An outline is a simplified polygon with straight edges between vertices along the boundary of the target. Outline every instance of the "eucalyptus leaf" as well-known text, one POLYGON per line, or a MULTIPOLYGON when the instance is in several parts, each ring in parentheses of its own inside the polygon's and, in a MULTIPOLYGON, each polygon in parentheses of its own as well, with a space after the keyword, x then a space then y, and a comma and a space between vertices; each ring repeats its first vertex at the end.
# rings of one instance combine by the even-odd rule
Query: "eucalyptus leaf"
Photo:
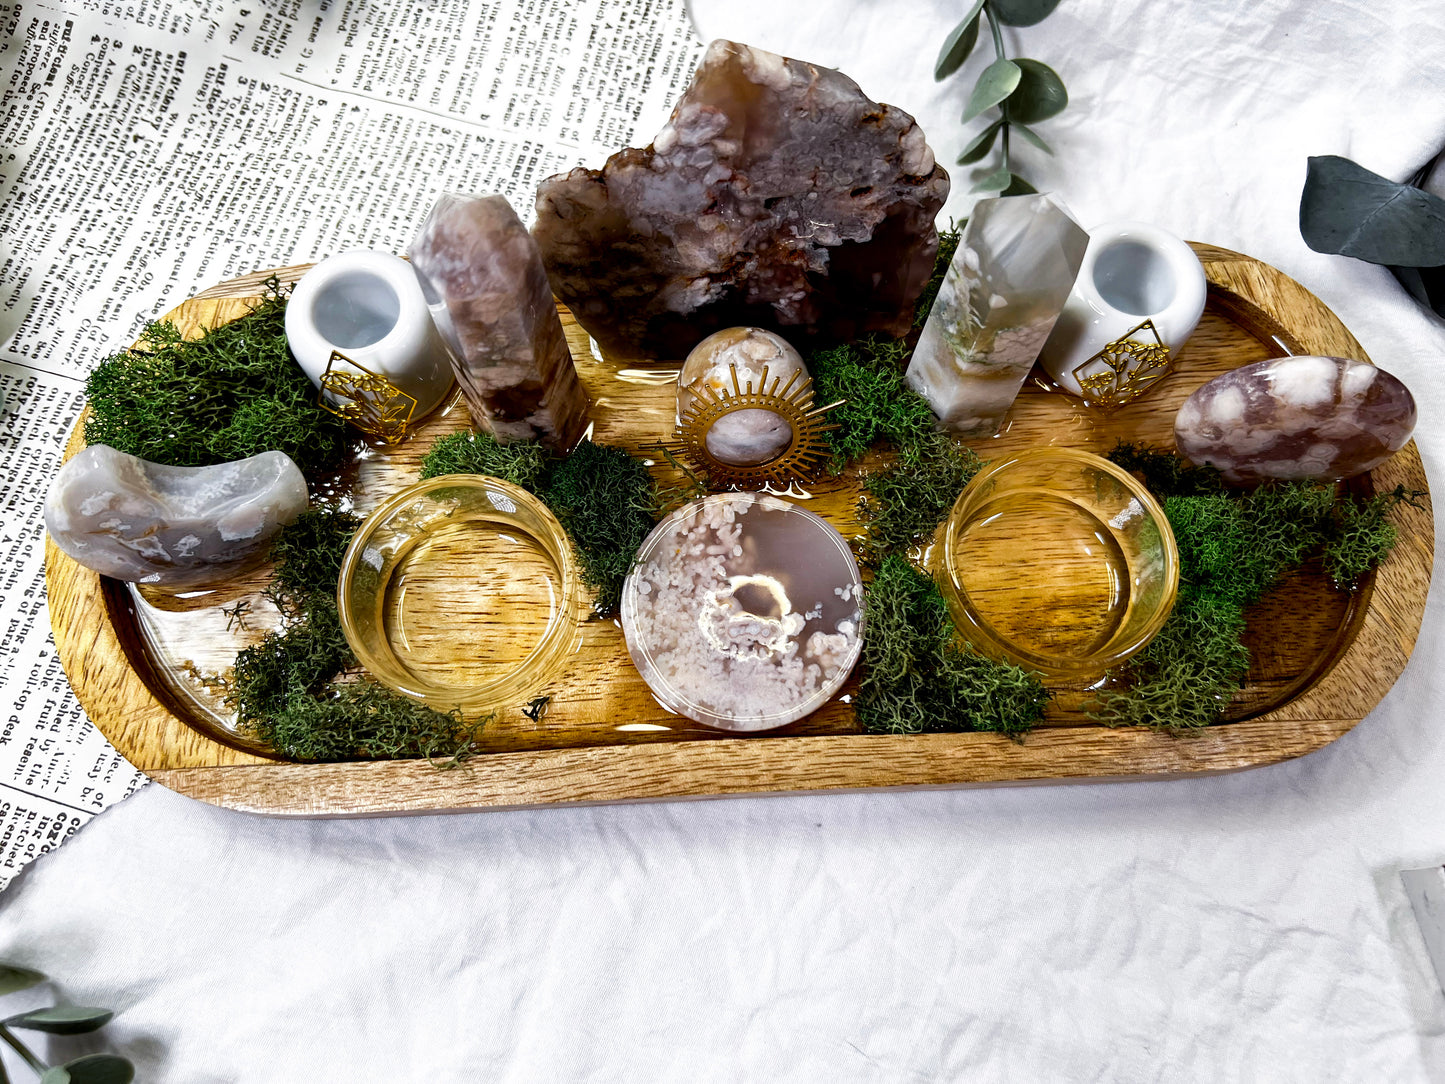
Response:
POLYGON ((39 972, 29 969, 4 964, 0 964, 0 995, 11 993, 31 987, 45 981, 46 976, 39 972))
POLYGON ((70 1084, 129 1084, 134 1078, 134 1068, 131 1062, 120 1056, 108 1054, 92 1054, 67 1062, 62 1068, 67 1072, 70 1084))
POLYGON ((1035 187, 1023 178, 1016 174, 1010 174, 1009 184, 999 195, 1004 196, 1010 196, 1034 194, 1038 191, 1035 187))
POLYGON ((1002 25, 1019 26, 1032 26, 1043 20, 1058 6, 1059 0, 992 0, 990 10, 1002 25))
POLYGON ((977 41, 979 32, 980 16, 985 0, 976 0, 967 15, 946 38, 940 51, 935 66, 934 74, 935 80, 942 80, 957 71, 969 56, 977 41))
POLYGON ((1013 176, 1007 168, 1001 168, 986 175, 975 184, 971 190, 973 192, 1000 192, 1008 187, 1012 182, 1013 176))
POLYGON ((1031 129, 1022 123, 1010 123, 1010 129, 1012 134, 1023 137, 1028 142, 1039 149, 1050 155, 1054 153, 1050 145, 1031 129))
POLYGON ((1058 115, 1068 104, 1068 95, 1062 80, 1052 68, 1042 62, 1028 58, 1017 58, 1014 62, 1020 69, 1021 76, 1017 87, 1007 98, 1006 105, 1009 118, 1028 124, 1036 123, 1058 115))
POLYGON ((1445 266, 1424 268, 1392 266, 1388 269, 1415 300, 1441 318, 1445 320, 1445 266))
POLYGON ((984 69, 974 87, 961 120, 966 122, 979 115, 984 110, 1005 100, 1017 87, 1021 77, 1021 69, 1007 58, 999 58, 984 69))
POLYGON ((114 1015, 113 1011, 99 1008, 72 1006, 57 1006, 16 1015, 5 1020, 3 1024, 13 1027, 60 1035, 71 1035, 91 1032, 105 1025, 114 1015))
POLYGON ((1405 267, 1432 268, 1445 265, 1445 200, 1408 185, 1393 182, 1340 156, 1309 157, 1308 170, 1300 205, 1300 231, 1307 245, 1315 251, 1349 256, 1374 263, 1405 267))
POLYGON ((961 165, 967 165, 978 161, 985 157, 991 149, 1004 123, 1001 119, 992 123, 971 140, 957 159, 957 163, 961 165))
POLYGON ((63 1067, 57 1066, 46 1070, 39 1080, 39 1084, 71 1084, 72 1079, 69 1073, 63 1067))

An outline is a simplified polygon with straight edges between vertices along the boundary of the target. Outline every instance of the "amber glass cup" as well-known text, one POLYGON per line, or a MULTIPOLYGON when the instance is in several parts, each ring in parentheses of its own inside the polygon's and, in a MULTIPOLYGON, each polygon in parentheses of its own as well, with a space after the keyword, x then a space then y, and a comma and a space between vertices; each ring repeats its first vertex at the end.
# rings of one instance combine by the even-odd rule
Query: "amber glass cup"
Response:
POLYGON ((1178 587, 1179 559, 1174 535, 1160 505, 1133 476, 1101 457, 1068 448, 1043 448, 1005 457, 990 464, 965 488, 936 538, 931 557, 932 569, 961 635, 982 654, 1030 668, 1056 684, 1087 684, 1143 648, 1159 631, 1171 610, 1178 587))
POLYGON ((559 522, 537 498, 509 482, 481 475, 449 475, 425 480, 393 496, 374 511, 356 533, 344 557, 338 587, 339 614, 346 639, 367 671, 386 686, 442 711, 456 708, 471 716, 530 702, 563 668, 579 642, 585 602, 573 551, 559 522))

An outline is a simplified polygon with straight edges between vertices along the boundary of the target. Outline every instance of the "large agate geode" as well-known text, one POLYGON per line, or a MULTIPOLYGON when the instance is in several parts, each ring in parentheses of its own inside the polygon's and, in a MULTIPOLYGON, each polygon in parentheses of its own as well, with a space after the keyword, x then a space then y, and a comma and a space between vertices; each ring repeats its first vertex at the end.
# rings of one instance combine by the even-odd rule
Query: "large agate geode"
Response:
POLYGON ((544 180, 538 188, 536 234, 554 291, 605 350, 619 356, 680 358, 709 333, 728 326, 753 325, 783 330, 791 339, 848 340, 871 331, 900 337, 910 329, 915 302, 931 273, 937 246, 934 218, 948 194, 949 181, 911 115, 873 101, 841 72, 726 41, 714 41, 668 122, 649 147, 615 153, 601 171, 582 168, 544 180))

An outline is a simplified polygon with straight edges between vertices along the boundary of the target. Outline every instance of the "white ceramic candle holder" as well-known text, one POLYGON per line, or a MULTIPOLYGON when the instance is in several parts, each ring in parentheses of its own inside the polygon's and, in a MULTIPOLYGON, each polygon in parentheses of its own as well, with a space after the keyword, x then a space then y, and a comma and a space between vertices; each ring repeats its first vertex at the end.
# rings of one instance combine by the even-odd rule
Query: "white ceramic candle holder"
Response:
MULTIPOLYGON (((1163 344, 1171 362, 1195 328, 1204 310, 1207 286, 1202 264, 1184 241, 1155 226, 1134 221, 1107 224, 1093 230, 1076 282, 1038 361, 1059 386, 1072 394, 1110 402, 1110 396, 1087 395, 1079 380, 1079 370, 1111 345, 1127 337, 1142 344, 1163 344), (1149 335, 1145 322, 1151 322, 1155 335, 1149 335)), ((1120 382, 1130 381, 1139 363, 1125 356, 1112 358, 1120 382)), ((1113 402, 1127 401, 1133 395, 1115 396, 1113 402)))
POLYGON ((299 364, 318 389, 334 352, 383 377, 416 401, 414 416, 418 418, 437 406, 454 382, 448 351, 433 321, 421 289, 408 263, 393 254, 361 250, 335 255, 319 262, 299 280, 288 304, 285 321, 288 345, 299 364))

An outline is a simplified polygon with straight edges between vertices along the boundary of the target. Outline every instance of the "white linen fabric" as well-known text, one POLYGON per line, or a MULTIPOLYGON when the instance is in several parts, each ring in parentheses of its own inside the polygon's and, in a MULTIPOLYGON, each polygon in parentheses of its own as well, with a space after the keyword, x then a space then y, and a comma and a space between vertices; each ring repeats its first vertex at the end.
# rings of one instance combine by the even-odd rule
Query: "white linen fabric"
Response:
MULTIPOLYGON (((118 1008, 119 1016, 84 1049, 114 1049, 136 1060, 143 1082, 787 1079, 1424 1081, 1445 1079, 1445 1008, 1395 871, 1445 860, 1445 737, 1440 720, 1445 615, 1436 592, 1409 670, 1379 708, 1338 743, 1299 761, 1227 776, 1149 783, 769 798, 379 820, 281 821, 228 812, 149 786, 28 869, 0 900, 0 958, 48 971, 70 1001, 118 1008)), ((1016 160, 1039 188, 1058 192, 1085 226, 1127 216, 1256 256, 1298 278, 1342 317, 1376 362, 1403 378, 1420 400, 1419 446, 1433 480, 1445 456, 1445 324, 1415 306, 1383 268, 1309 252, 1297 232, 1297 206, 1308 154, 1343 154, 1386 176, 1405 177, 1445 142, 1445 6, 1434 1, 1065 2, 1044 24, 1006 33, 1011 51, 1053 64, 1071 90, 1068 111, 1039 127, 1057 157, 1019 147, 1016 160)), ((946 164, 978 126, 957 122, 974 70, 939 85, 930 76, 936 50, 964 2, 693 0, 698 30, 843 68, 872 96, 914 112, 946 164)), ((959 167, 947 212, 966 213, 970 170, 959 167)), ((40 1002, 43 991, 4 999, 6 1013, 40 1002)))

